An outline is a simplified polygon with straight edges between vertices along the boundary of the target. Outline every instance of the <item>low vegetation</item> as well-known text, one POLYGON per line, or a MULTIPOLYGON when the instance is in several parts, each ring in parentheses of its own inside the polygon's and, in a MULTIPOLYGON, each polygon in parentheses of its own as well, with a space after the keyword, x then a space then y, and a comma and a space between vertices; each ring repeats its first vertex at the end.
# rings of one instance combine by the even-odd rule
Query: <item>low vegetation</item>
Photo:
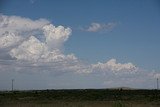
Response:
POLYGON ((0 94, 0 107, 49 107, 136 107, 159 107, 160 105, 160 90, 133 90, 115 89, 78 89, 74 90, 44 90, 24 91, 12 91, 14 92, 8 91, 1 91, 0 94))

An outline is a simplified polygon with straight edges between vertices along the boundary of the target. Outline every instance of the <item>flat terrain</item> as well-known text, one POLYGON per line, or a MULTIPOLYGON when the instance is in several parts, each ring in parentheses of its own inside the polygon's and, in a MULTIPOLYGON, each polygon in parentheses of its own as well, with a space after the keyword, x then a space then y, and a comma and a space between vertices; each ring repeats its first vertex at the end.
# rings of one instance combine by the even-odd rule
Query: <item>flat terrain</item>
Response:
POLYGON ((42 90, 22 91, 13 91, 15 92, 7 91, 1 91, 0 94, 0 107, 160 107, 160 90, 137 90, 117 89, 77 89, 75 90, 42 90))

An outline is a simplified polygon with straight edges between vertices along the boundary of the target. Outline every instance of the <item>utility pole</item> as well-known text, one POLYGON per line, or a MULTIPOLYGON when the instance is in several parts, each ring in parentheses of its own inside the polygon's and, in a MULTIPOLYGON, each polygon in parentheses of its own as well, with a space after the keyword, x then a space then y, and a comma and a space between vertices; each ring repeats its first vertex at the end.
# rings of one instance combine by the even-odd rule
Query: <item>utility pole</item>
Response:
POLYGON ((14 84, 14 79, 12 79, 12 91, 15 89, 13 88, 14 86, 13 82, 14 84))
POLYGON ((157 90, 159 90, 159 81, 157 77, 157 90))

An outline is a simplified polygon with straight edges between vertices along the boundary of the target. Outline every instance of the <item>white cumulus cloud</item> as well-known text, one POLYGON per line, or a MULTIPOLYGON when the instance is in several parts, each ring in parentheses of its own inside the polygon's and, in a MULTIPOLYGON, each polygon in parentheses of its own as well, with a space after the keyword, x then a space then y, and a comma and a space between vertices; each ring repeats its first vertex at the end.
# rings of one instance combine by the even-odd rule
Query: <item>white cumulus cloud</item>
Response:
POLYGON ((62 46, 64 42, 68 39, 71 34, 71 32, 72 32, 70 28, 65 28, 62 26, 60 26, 56 27, 51 24, 49 25, 47 25, 42 28, 44 33, 45 39, 46 37, 46 42, 48 46, 48 47, 52 49, 61 47, 61 44, 62 46))
MULTIPOLYGON (((66 28, 62 26, 57 27, 52 24, 47 20, 46 19, 32 20, 28 18, 25 18, 17 16, 9 16, 1 15, 0 18, 1 23, 0 25, 1 31, 0 29, 1 34, 0 39, 1 37, 1 42, 0 47, 2 48, 4 47, 13 46, 10 50, 9 53, 11 57, 21 61, 25 61, 38 62, 36 63, 43 62, 51 62, 58 67, 60 67, 69 68, 75 71, 76 72, 85 72, 90 73, 96 70, 99 71, 133 71, 137 68, 131 63, 121 64, 122 63, 117 63, 115 59, 112 59, 105 63, 91 64, 83 64, 73 53, 66 55, 61 51, 61 47, 62 47, 65 41, 67 41, 72 31, 70 28, 66 28), (40 33, 29 33, 34 31, 35 30, 40 33), (15 43, 18 43, 16 42, 20 42, 19 44, 14 46, 14 42, 15 43), (5 32, 9 32, 10 33, 5 33, 5 32)), ((92 23, 90 27, 89 26, 88 31, 96 31, 104 29, 109 29, 113 27, 115 23, 102 24, 96 23, 92 23)))
POLYGON ((57 27, 53 25, 48 21, 44 19, 34 20, 32 20, 28 18, 24 18, 17 16, 8 16, 2 15, 0 16, 1 20, 1 28, 0 32, 1 32, 0 38, 1 38, 0 48, 2 48, 12 46, 9 51, 9 55, 13 58, 17 59, 16 60, 17 68, 20 68, 18 67, 19 65, 21 69, 18 70, 22 70, 22 69, 24 65, 25 70, 27 70, 25 66, 33 67, 38 69, 33 71, 41 71, 37 68, 43 65, 43 68, 41 68, 42 72, 44 67, 45 69, 46 67, 46 71, 64 71, 85 72, 84 68, 88 68, 82 63, 81 63, 75 55, 71 53, 71 54, 66 55, 61 51, 61 47, 63 47, 64 42, 67 41, 72 31, 70 28, 66 28, 63 26, 59 26, 57 27), (24 61, 26 62, 27 61, 29 63, 23 63, 24 61), (18 60, 21 64, 17 63, 18 60), (36 33, 32 32, 36 30, 36 33), (16 43, 19 42, 18 44, 16 43))
POLYGON ((4 33, 4 34, 0 36, 0 48, 6 48, 14 45, 18 43, 18 42, 22 40, 22 37, 18 36, 13 33, 7 32, 4 33))
POLYGON ((97 64, 92 64, 93 69, 99 70, 102 71, 115 71, 113 72, 125 71, 129 72, 136 71, 137 67, 131 63, 123 63, 125 64, 119 63, 115 60, 117 59, 112 59, 110 60, 105 63, 98 62, 97 64))
POLYGON ((8 32, 20 34, 22 35, 22 33, 24 34, 25 32, 29 32, 28 33, 32 31, 40 29, 45 25, 51 23, 48 20, 44 19, 35 20, 31 20, 31 19, 18 16, 12 16, 0 15, 0 37, 3 33, 8 32))
MULTIPOLYGON (((7 48, 9 50, 2 52, 10 55, 9 56, 13 58, 9 60, 5 60, 0 57, 0 67, 1 69, 0 74, 3 71, 7 72, 14 71, 41 73, 42 72, 47 74, 47 73, 56 75, 60 75, 62 73, 67 73, 73 77, 73 84, 76 80, 78 84, 80 80, 78 80, 79 76, 84 79, 82 83, 94 84, 96 81, 96 84, 104 83, 107 84, 111 84, 110 86, 114 86, 113 84, 117 84, 126 83, 126 85, 132 82, 137 82, 144 83, 145 81, 155 77, 159 77, 159 74, 153 72, 149 74, 141 70, 132 63, 119 63, 116 59, 112 59, 104 63, 100 62, 93 64, 82 61, 78 58, 72 53, 65 55, 61 49, 61 48, 71 35, 72 31, 69 27, 59 26, 55 26, 45 19, 32 20, 28 18, 25 18, 17 16, 12 16, 0 15, 0 51, 3 51, 3 48, 7 48), (92 80, 91 82, 88 80, 92 80)), ((92 23, 87 29, 86 31, 93 32, 97 32, 103 30, 108 30, 113 28, 117 24, 113 23, 103 24, 96 23, 92 23)), ((60 80, 67 79, 65 77, 60 80)), ((67 81, 63 81, 62 80, 63 84, 67 81)), ((39 74, 40 75, 43 77, 43 75, 39 74)), ((67 78, 70 79, 70 77, 67 78)), ((20 75, 22 74, 17 74, 20 75)))
POLYGON ((23 42, 19 46, 14 48, 10 51, 10 55, 13 57, 17 58, 19 60, 28 60, 32 61, 33 60, 38 60, 41 56, 41 54, 42 56, 45 52, 46 54, 47 48, 44 43, 41 43, 38 39, 33 36, 32 35, 29 39, 23 42))
MULTIPOLYGON (((61 69, 64 68, 67 72, 68 70, 81 73, 90 73, 94 71, 132 71, 136 69, 136 68, 132 63, 120 64, 122 63, 117 63, 115 59, 111 59, 111 60, 105 63, 91 64, 86 64, 79 60, 73 53, 66 55, 61 51, 61 47, 63 46, 64 42, 66 42, 71 34, 72 30, 68 27, 66 28, 63 26, 57 26, 57 27, 52 24, 47 20, 46 19, 32 20, 28 18, 25 18, 17 16, 9 16, 1 15, 0 18, 1 23, 0 26, 1 30, 0 31, 1 44, 0 45, 1 48, 5 47, 12 46, 12 47, 9 52, 10 56, 15 59, 19 61, 27 61, 37 63, 36 65, 38 65, 44 62, 45 63, 51 63, 53 67, 57 69, 61 69), (14 45, 14 43, 18 43, 16 42, 21 42, 16 45, 14 45), (33 31, 39 32, 37 33, 33 33, 33 31)), ((113 27, 114 23, 102 24, 97 23, 93 23, 88 29, 88 31, 96 31, 104 29, 109 29, 113 27)))

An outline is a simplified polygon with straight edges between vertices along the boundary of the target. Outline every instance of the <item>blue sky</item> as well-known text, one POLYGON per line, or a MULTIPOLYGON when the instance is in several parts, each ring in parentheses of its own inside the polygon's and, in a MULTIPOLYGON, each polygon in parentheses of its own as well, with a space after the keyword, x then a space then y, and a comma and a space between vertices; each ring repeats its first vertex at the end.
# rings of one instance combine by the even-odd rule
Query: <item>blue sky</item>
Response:
POLYGON ((68 53, 73 52, 78 56, 83 59, 87 59, 89 61, 104 61, 111 58, 116 58, 121 61, 129 61, 133 62, 142 67, 149 69, 154 69, 159 70, 160 58, 160 35, 159 37, 160 31, 160 2, 157 0, 150 1, 152 0, 123 0, 125 1, 117 0, 102 0, 98 1, 94 0, 95 1, 87 0, 78 1, 72 0, 67 1, 55 0, 32 0, 35 2, 33 3, 29 0, 15 0, 11 1, 3 1, 1 5, 1 13, 8 15, 16 15, 33 19, 45 18, 52 21, 56 25, 63 25, 68 26, 73 28, 73 33, 71 38, 67 42, 65 46, 68 53), (105 23, 112 22, 118 22, 117 26, 110 32, 104 33, 89 33, 79 31, 77 28, 88 25, 93 22, 105 23))
POLYGON ((43 18, 49 21, 54 25, 57 26, 61 25, 72 29, 72 34, 69 38, 64 44, 63 50, 64 54, 68 54, 72 53, 79 59, 87 63, 92 63, 102 62, 104 63, 111 59, 115 59, 121 63, 125 63, 130 62, 142 69, 144 69, 148 72, 155 70, 156 72, 160 72, 160 4, 159 0, 78 0, 41 0, 0 0, 0 13, 7 16, 16 16, 28 18, 32 20, 37 20, 43 18), (101 25, 100 29, 96 31, 87 31, 93 22, 101 25), (106 27, 108 23, 115 24, 112 28, 108 28, 104 27, 106 24, 106 27))

